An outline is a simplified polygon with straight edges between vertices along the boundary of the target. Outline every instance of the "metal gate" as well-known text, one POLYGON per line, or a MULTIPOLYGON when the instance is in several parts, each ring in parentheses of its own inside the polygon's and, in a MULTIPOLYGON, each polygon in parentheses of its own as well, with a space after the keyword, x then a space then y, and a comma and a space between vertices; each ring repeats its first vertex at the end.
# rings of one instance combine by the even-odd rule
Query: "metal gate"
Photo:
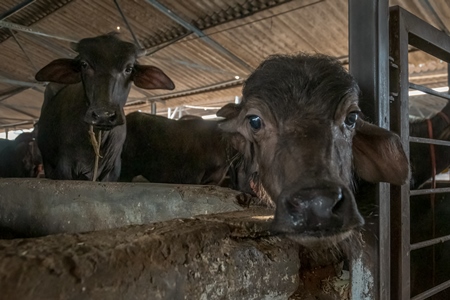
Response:
MULTIPOLYGON (((436 181, 434 175, 430 187, 425 189, 410 189, 409 184, 399 187, 392 187, 391 194, 391 299, 445 299, 441 292, 450 287, 450 271, 446 280, 442 280, 443 274, 446 265, 450 270, 450 260, 446 260, 446 252, 450 252, 450 235, 439 236, 441 231, 438 226, 441 221, 447 222, 450 228, 450 213, 445 217, 437 206, 437 198, 450 193, 450 187, 436 188, 436 181), (424 202, 419 203, 418 196, 426 197, 429 204, 422 206, 424 202), (416 237, 425 231, 429 236, 419 241, 416 237)), ((416 143, 429 144, 432 164, 435 160, 433 156, 437 146, 450 146, 450 143, 434 139, 431 133, 427 138, 409 136, 409 125, 408 115, 409 91, 413 89, 445 99, 450 101, 450 95, 437 92, 425 86, 418 85, 410 82, 408 68, 408 55, 412 49, 425 52, 447 63, 450 63, 450 37, 446 34, 406 11, 398 7, 391 7, 390 12, 390 50, 390 125, 391 129, 399 134, 406 149, 416 143)), ((450 203, 446 203, 449 208, 450 212, 450 203)), ((446 155, 450 155, 450 148, 446 155)), ((432 165, 430 169, 436 167, 432 165)))

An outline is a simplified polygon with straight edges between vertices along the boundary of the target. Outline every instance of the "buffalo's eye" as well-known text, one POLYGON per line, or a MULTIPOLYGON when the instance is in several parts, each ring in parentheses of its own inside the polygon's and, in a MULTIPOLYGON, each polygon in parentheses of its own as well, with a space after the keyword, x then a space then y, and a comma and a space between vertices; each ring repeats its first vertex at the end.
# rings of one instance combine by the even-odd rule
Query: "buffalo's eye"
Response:
POLYGON ((89 65, 87 62, 83 61, 82 62, 81 60, 80 65, 82 69, 87 69, 89 65))
POLYGON ((128 67, 123 71, 127 74, 131 74, 133 70, 133 68, 134 67, 130 66, 128 67))
POLYGON ((251 116, 247 116, 249 123, 253 130, 256 130, 254 131, 261 129, 262 125, 262 121, 260 117, 256 115, 249 115, 251 116))
POLYGON ((350 112, 347 116, 344 122, 349 128, 354 128, 358 118, 358 113, 360 112, 355 111, 354 112, 350 112))

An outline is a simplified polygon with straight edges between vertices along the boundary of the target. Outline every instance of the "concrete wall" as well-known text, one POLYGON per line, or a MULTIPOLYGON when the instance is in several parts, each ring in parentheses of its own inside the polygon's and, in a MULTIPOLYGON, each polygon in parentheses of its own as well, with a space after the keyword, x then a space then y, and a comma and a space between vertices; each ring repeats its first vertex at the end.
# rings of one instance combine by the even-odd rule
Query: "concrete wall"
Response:
POLYGON ((287 239, 266 236, 272 211, 251 209, 241 212, 226 213, 182 220, 178 219, 154 224, 136 225, 114 229, 78 234, 53 235, 39 238, 6 240, 0 241, 0 283, 2 299, 172 299, 202 299, 206 300, 223 299, 262 299, 285 300, 299 288, 299 246, 287 239))
POLYGON ((242 210, 241 206, 237 204, 236 198, 240 193, 230 189, 211 186, 176 185, 145 183, 104 183, 80 181, 59 181, 44 179, 0 179, 0 227, 9 230, 20 236, 29 237, 60 233, 82 232, 112 228, 135 224, 142 224, 167 220, 175 218, 184 218, 202 214, 242 210))

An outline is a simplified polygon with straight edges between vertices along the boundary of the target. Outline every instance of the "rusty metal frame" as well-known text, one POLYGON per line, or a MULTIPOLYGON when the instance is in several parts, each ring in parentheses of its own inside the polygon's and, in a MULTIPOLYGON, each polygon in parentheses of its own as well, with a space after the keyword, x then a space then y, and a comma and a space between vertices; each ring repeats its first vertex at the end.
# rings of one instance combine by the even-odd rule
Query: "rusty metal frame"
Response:
MULTIPOLYGON (((450 40, 449 36, 417 17, 399 7, 395 6, 390 9, 390 49, 391 71, 391 129, 395 131, 400 135, 403 144, 409 151, 409 142, 417 142, 450 145, 447 141, 442 143, 435 140, 409 137, 408 104, 408 91, 410 87, 430 92, 422 87, 410 84, 408 76, 408 45, 413 46, 450 64, 450 40)), ((392 201, 391 209, 392 213, 392 233, 392 284, 391 295, 393 299, 411 299, 410 288, 410 251, 428 246, 444 240, 450 240, 450 235, 410 245, 410 195, 427 194, 443 192, 448 192, 448 189, 431 189, 420 191, 410 191, 409 185, 405 185, 394 191, 400 195, 400 201, 392 201)), ((449 280, 413 297, 414 300, 424 299, 436 294, 450 286, 449 280)))
MULTIPOLYGON (((349 71, 355 77, 362 92, 362 97, 359 104, 368 120, 375 123, 381 127, 389 129, 389 66, 388 62, 389 34, 388 22, 389 12, 389 5, 388 0, 349 0, 349 71)), ((376 257, 370 257, 371 261, 364 260, 355 262, 361 264, 360 268, 365 274, 370 273, 369 278, 373 278, 373 282, 363 282, 362 288, 354 285, 362 285, 352 278, 352 298, 357 299, 390 299, 390 205, 388 200, 390 196, 390 188, 388 183, 381 183, 376 185, 372 201, 378 208, 378 219, 374 229, 378 238, 377 245, 369 245, 377 247, 372 251, 376 257)))

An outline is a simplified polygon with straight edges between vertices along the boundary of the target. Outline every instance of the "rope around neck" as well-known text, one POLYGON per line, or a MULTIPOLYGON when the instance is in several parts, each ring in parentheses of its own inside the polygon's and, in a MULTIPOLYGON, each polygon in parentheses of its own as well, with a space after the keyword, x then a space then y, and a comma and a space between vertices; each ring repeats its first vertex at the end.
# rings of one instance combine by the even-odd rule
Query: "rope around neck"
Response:
POLYGON ((101 139, 102 132, 103 131, 99 130, 98 135, 98 142, 97 140, 93 129, 93 125, 90 125, 89 132, 90 140, 94 150, 95 154, 94 173, 92 180, 92 181, 96 181, 97 180, 98 166, 99 162, 99 158, 104 158, 100 155, 100 151, 101 139))

